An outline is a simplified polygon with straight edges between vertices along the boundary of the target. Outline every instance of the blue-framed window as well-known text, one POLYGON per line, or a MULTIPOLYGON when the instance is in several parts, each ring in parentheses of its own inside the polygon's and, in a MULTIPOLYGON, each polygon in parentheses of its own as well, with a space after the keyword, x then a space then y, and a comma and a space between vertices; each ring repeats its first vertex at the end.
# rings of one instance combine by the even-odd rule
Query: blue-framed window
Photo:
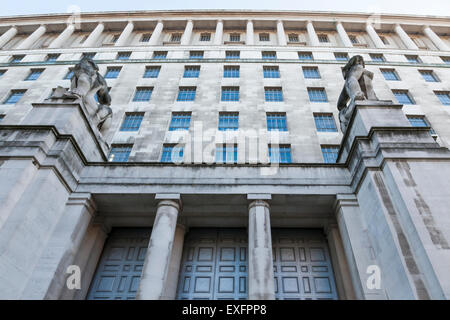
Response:
POLYGON ((125 117, 120 128, 120 131, 138 131, 139 129, 144 116, 143 112, 131 112, 125 114, 125 117))
POLYGON ((267 60, 273 60, 277 59, 276 54, 276 52, 274 51, 262 51, 262 59, 267 60))
POLYGON ((390 44, 388 40, 385 36, 379 36, 380 40, 384 43, 382 44, 388 45, 390 44))
POLYGON ((121 67, 108 67, 105 74, 104 78, 107 79, 114 79, 118 77, 120 73, 121 69, 121 67))
POLYGON ((211 33, 201 33, 200 37, 200 41, 203 42, 207 42, 211 40, 211 33))
POLYGON ((369 54, 372 60, 372 61, 377 62, 384 62, 386 61, 384 55, 382 54, 369 54))
POLYGON ((304 78, 309 79, 320 79, 320 75, 319 72, 318 67, 302 67, 303 72, 304 76, 304 78))
POLYGON ((290 163, 292 162, 291 153, 291 146, 289 145, 277 145, 279 146, 273 145, 269 145, 269 159, 270 163, 290 163))
POLYGON ((189 58, 190 59, 203 59, 204 55, 204 52, 202 51, 190 51, 189 58))
POLYGON ((334 119, 333 115, 328 113, 315 113, 314 115, 314 119, 317 131, 320 132, 337 132, 337 128, 334 119))
POLYGON ((131 54, 131 52, 119 52, 117 55, 116 60, 128 60, 130 58, 131 54))
POLYGON ((419 70, 419 72, 422 76, 426 82, 439 82, 438 78, 437 77, 432 70, 419 70))
POLYGON ((240 51, 226 51, 226 59, 240 59, 240 51))
POLYGON ((162 59, 160 60, 166 59, 167 55, 167 51, 155 51, 153 54, 153 59, 162 59))
POLYGON ((180 33, 173 33, 171 36, 171 40, 169 41, 174 42, 180 42, 182 37, 182 34, 180 33))
POLYGON ((389 80, 396 81, 400 80, 400 79, 395 69, 380 69, 380 70, 383 75, 385 79, 385 80, 389 80))
POLYGON ((317 36, 320 43, 329 43, 329 39, 327 34, 318 34, 317 36))
POLYGON ((231 42, 240 42, 240 34, 236 33, 232 33, 232 35, 231 33, 229 37, 230 41, 231 42))
POLYGON ((416 55, 405 55, 406 58, 408 62, 417 64, 422 62, 421 61, 420 58, 416 55))
POLYGON ((145 33, 147 34, 143 34, 140 40, 140 42, 149 42, 152 34, 150 33, 145 33))
POLYGON ((43 73, 44 69, 31 69, 29 74, 28 75, 25 79, 25 81, 33 81, 38 79, 42 73, 43 73))
POLYGON ((169 127, 169 131, 189 130, 190 123, 191 117, 191 112, 173 112, 172 115, 171 122, 169 127))
POLYGON ((292 34, 288 34, 288 41, 292 43, 298 43, 299 41, 299 35, 297 34, 290 33, 292 34))
POLYGON ((219 120, 218 129, 219 131, 238 130, 239 126, 239 113, 237 112, 220 112, 219 115, 219 120))
POLYGON ((113 144, 110 152, 108 157, 108 161, 111 162, 127 162, 129 158, 133 145, 129 144, 113 144))
POLYGON ((237 163, 237 145, 220 145, 216 146, 216 162, 219 163, 237 163))
POLYGON ((1 77, 5 74, 7 70, 0 70, 0 77, 1 77))
POLYGON ((199 76, 200 70, 200 66, 185 66, 184 73, 183 77, 186 78, 198 78, 199 76))
POLYGON ((267 127, 268 131, 287 131, 287 126, 286 113, 268 113, 266 114, 267 122, 267 127))
POLYGON ((412 115, 407 115, 407 117, 409 121, 413 127, 430 127, 430 134, 435 135, 433 134, 437 134, 435 132, 424 116, 416 115, 418 116, 412 115))
POLYGON ((0 122, 4 119, 5 115, 4 114, 0 114, 0 122))
POLYGON ((359 43, 356 35, 348 35, 349 38, 352 44, 357 44, 359 43))
POLYGON ((120 34, 114 34, 112 38, 112 43, 116 43, 120 36, 120 34))
POLYGON ((348 61, 349 57, 348 58, 348 53, 336 52, 334 54, 336 60, 339 61, 348 61))
POLYGON ((321 146, 322 153, 323 155, 324 163, 336 163, 339 150, 339 146, 325 145, 323 146, 321 146))
POLYGON ((264 78, 280 78, 279 66, 263 66, 263 72, 264 78))
POLYGON ((147 66, 144 73, 143 78, 157 78, 159 74, 161 67, 159 66, 147 66))
POLYGON ((153 87, 139 87, 137 88, 136 89, 135 94, 133 98, 133 102, 143 102, 150 101, 153 89, 153 87))
POLYGON ((67 73, 66 74, 63 79, 66 80, 71 80, 74 74, 73 70, 69 69, 67 73))
POLYGON ((282 87, 266 87, 264 88, 265 92, 265 101, 270 102, 278 102, 283 101, 282 87))
POLYGON ((22 97, 25 94, 26 90, 12 90, 9 95, 5 100, 3 103, 6 104, 16 104, 22 97))
POLYGON ((177 99, 177 101, 194 101, 195 99, 196 91, 196 87, 180 87, 177 99))
POLYGON ((403 104, 415 104, 414 100, 413 100, 408 91, 409 90, 392 90, 392 91, 398 102, 398 103, 403 104))
POLYGON ((450 64, 450 56, 441 56, 442 61, 446 64, 450 64))
POLYGON ((438 98, 443 105, 450 105, 450 92, 446 91, 435 91, 435 93, 438 98))
POLYGON ((240 67, 238 66, 224 66, 224 78, 239 78, 240 76, 240 67))
POLYGON ((307 88, 309 97, 309 100, 312 102, 328 102, 327 96, 324 88, 307 88))
POLYGON ((239 87, 222 87, 221 97, 221 101, 239 101, 239 87))
POLYGON ((168 163, 179 163, 183 161, 184 149, 184 147, 180 145, 166 144, 164 144, 163 147, 161 159, 161 162, 168 163))
POLYGON ((314 60, 313 57, 313 56, 312 52, 298 52, 298 56, 299 60, 314 60))
POLYGON ((82 52, 82 57, 86 57, 92 59, 95 57, 96 53, 97 52, 84 52, 83 54, 82 52))
POLYGON ((26 55, 13 55, 10 61, 12 63, 18 63, 22 61, 25 56, 26 55))
POLYGON ((270 41, 270 35, 267 33, 260 33, 259 36, 259 41, 264 42, 270 41))
POLYGON ((61 54, 49 54, 46 56, 46 60, 44 61, 51 62, 56 61, 60 55, 61 54))

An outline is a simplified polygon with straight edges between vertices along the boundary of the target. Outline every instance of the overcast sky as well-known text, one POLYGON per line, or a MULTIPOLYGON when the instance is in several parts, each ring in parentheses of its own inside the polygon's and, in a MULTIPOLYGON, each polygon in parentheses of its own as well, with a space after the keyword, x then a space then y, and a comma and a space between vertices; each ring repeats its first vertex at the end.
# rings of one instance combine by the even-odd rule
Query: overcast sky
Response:
POLYGON ((0 16, 31 14, 73 12, 74 6, 79 7, 81 12, 110 11, 159 10, 194 9, 258 9, 293 10, 342 11, 378 13, 395 13, 429 15, 450 16, 450 0, 379 0, 375 1, 355 0, 254 0, 164 0, 84 0, 78 1, 72 0, 2 0, 0 16))

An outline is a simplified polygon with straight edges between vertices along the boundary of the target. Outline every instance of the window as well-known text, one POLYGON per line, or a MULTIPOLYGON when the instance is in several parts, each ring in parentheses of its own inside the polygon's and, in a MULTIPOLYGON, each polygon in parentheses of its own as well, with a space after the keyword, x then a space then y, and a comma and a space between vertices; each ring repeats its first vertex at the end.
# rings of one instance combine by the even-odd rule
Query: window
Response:
POLYGON ((275 146, 269 145, 269 161, 272 163, 290 163, 292 162, 291 157, 291 149, 290 145, 283 145, 275 146))
POLYGON ((159 74, 161 66, 147 66, 144 73, 143 78, 157 78, 159 74))
POLYGON ((314 119, 317 131, 320 132, 336 132, 338 131, 336 127, 334 119, 333 114, 329 113, 315 113, 314 115, 314 119))
POLYGON ((73 70, 69 69, 69 70, 66 74, 63 79, 65 80, 69 79, 69 80, 73 77, 74 73, 73 70))
POLYGON ((239 59, 240 57, 240 51, 226 51, 226 59, 239 59))
POLYGON ((167 51, 155 51, 153 54, 153 59, 166 59, 167 55, 167 51))
POLYGON ((25 81, 32 81, 37 80, 42 73, 43 73, 44 69, 31 69, 30 73, 28 75, 25 79, 25 81))
POLYGON ((307 88, 308 92, 309 98, 311 102, 328 102, 326 93, 324 88, 307 88))
POLYGON ((298 34, 289 34, 288 37, 289 42, 299 43, 297 42, 299 42, 299 38, 298 34))
POLYGON ((400 79, 395 69, 380 69, 380 70, 383 75, 386 81, 387 80, 392 80, 396 81, 400 80, 400 79))
POLYGON ((125 118, 121 126, 120 131, 138 131, 140 127, 141 123, 143 119, 144 113, 125 113, 125 118))
POLYGON ((216 147, 216 162, 219 163, 237 163, 237 145, 220 145, 216 147))
POLYGON ((408 91, 409 90, 392 90, 394 95, 399 103, 402 104, 415 104, 413 100, 408 91))
POLYGON ((313 57, 312 52, 298 52, 299 61, 300 60, 313 60, 313 57))
POLYGON ((262 59, 276 59, 276 52, 274 51, 263 51, 262 54, 262 59))
POLYGON ((318 34, 318 38, 320 43, 328 43, 329 41, 328 36, 325 34, 318 34))
POLYGON ((336 163, 339 150, 339 146, 335 146, 329 145, 327 146, 321 146, 322 153, 323 155, 324 163, 336 163))
POLYGON ((57 59, 60 55, 61 54, 48 54, 45 61, 50 62, 56 61, 57 59))
POLYGON ((200 41, 205 42, 210 41, 211 37, 211 34, 209 33, 201 33, 200 37, 200 41))
POLYGON ((334 54, 337 61, 346 61, 350 58, 348 58, 348 53, 343 53, 338 52, 334 53, 334 54))
POLYGON ((238 66, 224 66, 224 78, 239 78, 240 76, 240 67, 238 66))
POLYGON ((26 56, 24 55, 13 55, 10 61, 12 63, 17 63, 22 61, 22 59, 26 56))
POLYGON ((133 100, 133 102, 142 102, 149 101, 151 97, 153 89, 153 87, 138 87, 136 90, 133 100))
POLYGON ((389 45, 390 44, 386 37, 382 36, 380 36, 380 40, 384 43, 382 44, 389 45))
POLYGON ((267 116, 267 130, 270 131, 287 131, 287 128, 286 113, 267 113, 266 118, 267 116))
POLYGON ((279 67, 277 66, 264 66, 263 68, 263 72, 264 78, 280 78, 279 67))
POLYGON ((127 162, 132 148, 132 145, 126 144, 113 144, 109 155, 108 160, 110 162, 127 162))
POLYGON ((407 117, 409 121, 413 127, 430 127, 430 134, 434 135, 436 134, 434 130, 431 127, 431 126, 425 118, 424 116, 417 115, 407 115, 407 117))
POLYGON ((140 40, 140 42, 149 42, 152 34, 150 33, 145 33, 147 34, 143 34, 140 40))
POLYGON ((439 82, 438 78, 437 77, 432 70, 419 70, 419 72, 422 76, 426 82, 439 82))
POLYGON ((320 75, 317 67, 302 67, 303 72, 304 76, 304 78, 311 79, 319 79, 320 77, 320 75))
POLYGON ((180 42, 181 40, 182 34, 180 33, 173 33, 171 36, 171 40, 169 41, 174 42, 180 42))
POLYGON ((233 34, 230 34, 230 41, 233 42, 240 42, 240 34, 235 33, 231 33, 233 34))
POLYGON ((117 55, 116 59, 119 60, 128 60, 130 58, 131 54, 131 52, 119 52, 117 55))
POLYGON ((182 162, 183 158, 183 154, 184 150, 183 146, 170 144, 164 144, 163 147, 162 153, 161 162, 169 163, 182 162))
POLYGON ((112 39, 112 43, 116 43, 120 36, 120 34, 114 34, 112 39))
POLYGON ((2 77, 6 72, 6 70, 0 70, 0 77, 2 77))
POLYGON ((267 33, 260 33, 259 36, 259 41, 270 41, 270 35, 267 33))
POLYGON ((180 87, 177 99, 177 101, 194 101, 195 99, 196 91, 196 87, 180 87))
POLYGON ((25 94, 26 90, 12 90, 8 97, 6 99, 3 103, 6 104, 16 104, 22 97, 25 94))
POLYGON ((450 105, 450 92, 446 91, 435 91, 436 96, 437 96, 443 105, 450 105))
POLYGON ((95 57, 96 53, 94 52, 85 52, 83 53, 82 54, 82 58, 86 57, 87 58, 93 59, 95 57))
POLYGON ((204 52, 202 51, 190 51, 189 59, 203 59, 204 52))
POLYGON ((121 67, 108 67, 104 77, 106 79, 113 79, 117 78, 121 70, 121 67))
POLYGON ((450 64, 450 55, 449 57, 443 56, 441 58, 444 63, 446 64, 450 64))
POLYGON ((169 127, 169 131, 188 130, 189 130, 190 123, 191 117, 191 112, 173 112, 171 122, 169 127))
POLYGON ((278 87, 265 87, 265 101, 270 102, 279 102, 283 101, 282 88, 278 87))
POLYGON ((183 77, 186 78, 198 78, 199 76, 200 70, 200 66, 185 66, 184 73, 183 77))
POLYGON ((357 44, 359 43, 357 37, 358 36, 353 35, 349 35, 349 38, 352 44, 357 44))
POLYGON ((372 60, 372 61, 377 62, 385 62, 385 59, 383 54, 370 54, 370 56, 372 60))
POLYGON ((220 112, 219 115, 219 121, 218 130, 221 131, 234 130, 238 130, 239 124, 238 126, 239 117, 239 113, 237 112, 220 112))
POLYGON ((239 101, 239 87, 222 87, 221 100, 222 101, 239 101))
POLYGON ((405 55, 405 56, 408 61, 408 62, 413 63, 417 63, 415 64, 421 63, 421 62, 420 58, 416 55, 405 55))
POLYGON ((5 115, 4 114, 0 114, 0 122, 4 119, 5 115))

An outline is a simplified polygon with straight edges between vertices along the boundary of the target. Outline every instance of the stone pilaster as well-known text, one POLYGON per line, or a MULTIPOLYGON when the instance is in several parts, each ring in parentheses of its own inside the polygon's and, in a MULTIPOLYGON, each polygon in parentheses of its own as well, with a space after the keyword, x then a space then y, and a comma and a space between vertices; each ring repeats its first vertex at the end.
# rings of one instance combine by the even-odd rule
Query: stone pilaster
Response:
POLYGON ((320 45, 317 34, 316 34, 312 21, 308 21, 306 25, 307 29, 308 36, 309 40, 309 45, 312 46, 318 46, 320 45))
POLYGON ((14 26, 12 26, 4 33, 0 36, 0 49, 16 35, 18 31, 16 27, 14 26))
POLYGON ((418 50, 418 48, 417 46, 411 39, 408 35, 399 24, 396 24, 395 26, 395 30, 398 36, 399 36, 406 47, 408 49, 414 50, 418 50))
POLYGON ((44 35, 46 31, 46 27, 43 25, 41 25, 30 35, 22 42, 17 46, 17 50, 22 50, 31 48, 34 43, 43 35, 44 35))
POLYGON ((287 44, 286 37, 283 24, 283 21, 279 20, 277 22, 277 31, 278 45, 282 46, 286 46, 287 44))
POLYGON ((366 30, 369 36, 377 48, 385 48, 385 45, 381 39, 378 35, 372 24, 368 23, 366 25, 366 30))
POLYGON ((246 31, 246 45, 254 45, 254 33, 253 22, 252 20, 248 20, 247 22, 246 31))
POLYGON ((345 30, 341 22, 339 20, 336 24, 336 29, 340 37, 342 42, 345 47, 353 47, 352 43, 345 30))
POLYGON ((158 21, 156 26, 152 33, 152 34, 149 41, 149 45, 153 45, 153 46, 158 44, 163 28, 163 23, 162 21, 158 21))
POLYGON ((96 43, 103 31, 105 27, 103 23, 99 23, 96 27, 90 34, 87 39, 86 39, 82 45, 84 47, 91 47, 96 46, 96 43))
POLYGON ((193 22, 192 20, 188 20, 186 24, 184 32, 180 42, 181 45, 189 45, 190 43, 191 38, 193 29, 193 22))
POLYGON ((54 40, 50 43, 49 48, 61 48, 64 44, 70 37, 73 33, 75 29, 75 25, 71 24, 69 24, 61 34, 54 40))
POLYGON ((216 28, 214 40, 214 45, 222 45, 223 43, 223 22, 222 20, 218 20, 216 26, 216 28))
POLYGON ((129 21, 126 26, 123 30, 121 34, 117 40, 115 44, 115 46, 126 46, 129 40, 134 28, 134 25, 132 21, 129 21))
POLYGON ((450 51, 450 48, 429 26, 425 26, 423 29, 423 31, 427 37, 431 40, 438 49, 444 51, 450 51))

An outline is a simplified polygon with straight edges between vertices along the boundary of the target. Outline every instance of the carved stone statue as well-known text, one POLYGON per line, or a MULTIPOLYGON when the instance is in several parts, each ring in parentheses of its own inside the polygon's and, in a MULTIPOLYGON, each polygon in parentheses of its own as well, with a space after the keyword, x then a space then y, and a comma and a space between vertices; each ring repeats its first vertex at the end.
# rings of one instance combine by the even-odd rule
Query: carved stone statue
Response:
POLYGON ((373 73, 365 69, 365 63, 361 55, 354 55, 345 66, 342 71, 345 81, 345 85, 339 97, 337 106, 339 111, 339 116, 342 132, 345 133, 357 100, 378 100, 377 96, 376 96, 372 85, 373 73), (346 104, 350 101, 350 104, 346 104))

